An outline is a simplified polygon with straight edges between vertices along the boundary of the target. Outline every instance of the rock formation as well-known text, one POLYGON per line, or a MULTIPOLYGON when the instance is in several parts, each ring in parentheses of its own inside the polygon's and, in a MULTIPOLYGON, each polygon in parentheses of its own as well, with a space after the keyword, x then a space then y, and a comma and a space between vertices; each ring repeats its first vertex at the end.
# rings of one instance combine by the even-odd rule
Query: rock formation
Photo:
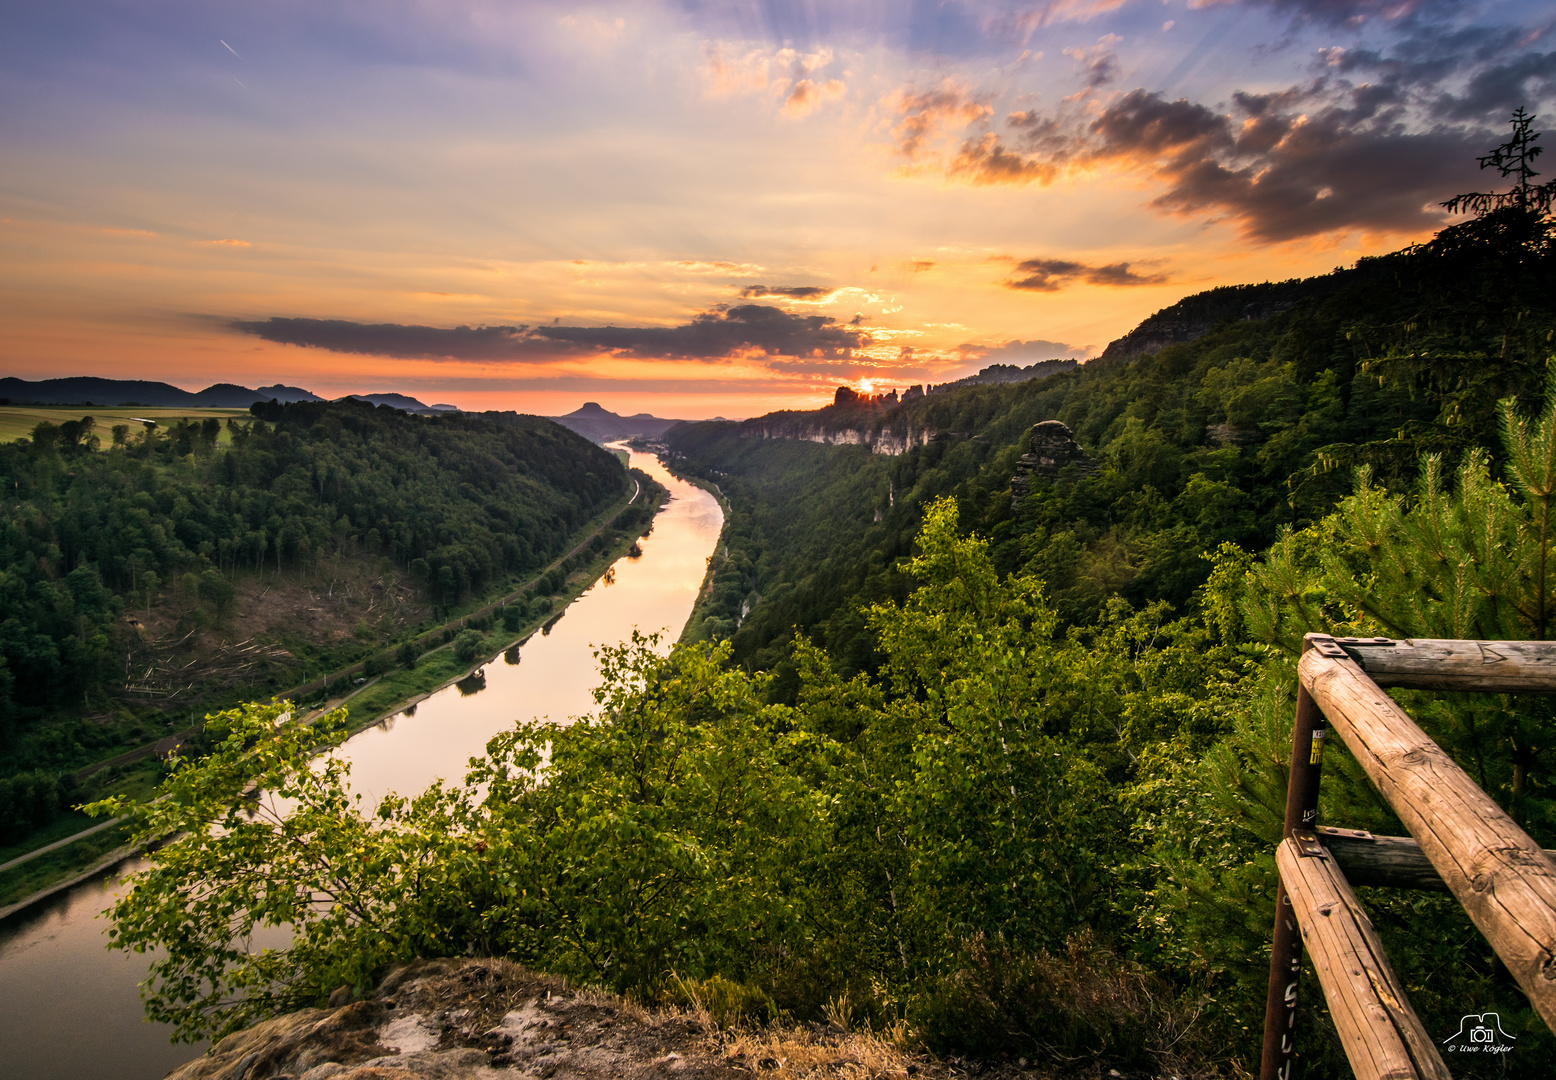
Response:
MULTIPOLYGON (((419 961, 390 973, 369 998, 324 1009, 306 1009, 262 1022, 222 1039, 206 1054, 169 1074, 168 1080, 495 1080, 508 1077, 535 1080, 749 1080, 753 1072, 777 1080, 863 1080, 867 1078, 946 1080, 965 1075, 922 1055, 909 1055, 869 1035, 853 1035, 830 1025, 756 1031, 722 1029, 703 1009, 651 1011, 605 994, 577 989, 504 960, 457 959, 419 961)), ((1018 1080, 1014 1069, 991 1071, 992 1080, 1018 1080)))
POLYGON ((1071 466, 1076 476, 1090 476, 1100 468, 1076 443, 1069 428, 1061 422, 1050 420, 1035 424, 1028 432, 1025 451, 1018 460, 1015 473, 1012 478, 1013 505, 1030 492, 1034 482, 1051 482, 1057 479, 1061 470, 1071 466))

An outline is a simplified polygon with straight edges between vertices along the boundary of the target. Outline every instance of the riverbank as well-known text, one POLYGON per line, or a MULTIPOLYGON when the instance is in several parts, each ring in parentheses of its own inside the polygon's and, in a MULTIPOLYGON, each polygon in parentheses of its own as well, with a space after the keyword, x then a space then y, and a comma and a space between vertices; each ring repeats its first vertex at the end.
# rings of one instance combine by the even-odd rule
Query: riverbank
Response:
POLYGON ((724 517, 724 525, 713 554, 707 557, 707 567, 699 588, 696 603, 679 639, 683 643, 693 643, 707 639, 709 635, 705 622, 707 602, 716 578, 729 558, 724 533, 732 517, 732 505, 716 483, 678 470, 667 462, 665 468, 673 476, 712 495, 717 503, 724 517))
MULTIPOLYGON (((346 705, 349 733, 364 730, 410 708, 442 688, 462 682, 507 651, 548 627, 569 604, 601 578, 652 526, 652 514, 642 528, 614 530, 616 523, 634 506, 652 504, 656 509, 669 492, 644 474, 636 474, 633 493, 583 526, 587 531, 571 549, 515 588, 508 582, 494 599, 490 594, 467 604, 462 612, 400 645, 410 644, 417 654, 413 664, 370 674, 371 657, 270 697, 304 704, 310 716, 346 705), (588 551, 588 561, 575 564, 558 589, 526 607, 522 619, 492 626, 504 608, 532 595, 538 584, 588 551), (473 662, 458 659, 452 641, 462 631, 473 629, 482 634, 473 662), (610 529, 622 533, 594 549, 590 546, 610 529), (317 692, 326 696, 310 703, 304 700, 317 692)), ((39 843, 29 851, 12 851, 8 866, 0 872, 0 919, 103 871, 133 853, 120 826, 82 820, 84 827, 71 834, 63 829, 70 817, 36 838, 39 843)), ((163 756, 200 735, 202 724, 79 771, 78 780, 108 767, 125 771, 108 792, 144 797, 160 783, 163 756)))

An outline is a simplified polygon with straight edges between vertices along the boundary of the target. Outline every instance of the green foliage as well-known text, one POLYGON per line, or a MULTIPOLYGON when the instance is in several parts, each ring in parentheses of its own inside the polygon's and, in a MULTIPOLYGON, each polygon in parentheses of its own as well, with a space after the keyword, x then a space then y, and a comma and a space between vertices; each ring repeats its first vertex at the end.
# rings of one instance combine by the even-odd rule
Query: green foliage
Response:
POLYGON ((540 418, 421 417, 349 402, 255 406, 259 421, 234 431, 231 445, 218 452, 209 425, 180 422, 103 453, 88 453, 90 420, 39 426, 32 439, 0 446, 0 484, 13 498, 0 528, 0 653, 13 677, 14 704, 40 715, 122 676, 124 646, 133 642, 118 618, 127 605, 149 609, 169 582, 188 582, 180 590, 199 599, 218 622, 230 614, 234 577, 245 573, 307 568, 323 553, 382 552, 424 583, 434 603, 448 607, 506 574, 540 568, 560 553, 569 534, 623 490, 626 477, 613 455, 540 418))
POLYGON ((479 654, 484 643, 484 638, 481 632, 475 629, 464 629, 454 637, 452 646, 455 657, 463 664, 468 664, 474 661, 479 654))
POLYGON ((52 821, 67 809, 76 796, 75 785, 70 779, 41 771, 15 773, 8 777, 0 777, 0 843, 9 843, 52 821))

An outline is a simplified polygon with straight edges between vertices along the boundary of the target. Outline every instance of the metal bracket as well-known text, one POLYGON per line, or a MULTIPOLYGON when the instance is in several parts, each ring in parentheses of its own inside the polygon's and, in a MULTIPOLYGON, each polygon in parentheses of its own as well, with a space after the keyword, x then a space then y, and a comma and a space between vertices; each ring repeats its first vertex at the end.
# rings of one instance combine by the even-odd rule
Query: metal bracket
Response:
POLYGON ((1303 829, 1294 829, 1291 835, 1301 856, 1309 857, 1328 858, 1328 851, 1321 842, 1315 832, 1303 829))
POLYGON ((1318 826, 1316 832, 1321 836, 1331 836, 1355 840, 1371 841, 1376 838, 1368 830, 1352 829, 1346 829, 1324 826, 1318 826))
POLYGON ((1317 652, 1322 656, 1338 659, 1349 659, 1349 656, 1332 636, 1320 634, 1308 634, 1305 639, 1305 646, 1317 652))

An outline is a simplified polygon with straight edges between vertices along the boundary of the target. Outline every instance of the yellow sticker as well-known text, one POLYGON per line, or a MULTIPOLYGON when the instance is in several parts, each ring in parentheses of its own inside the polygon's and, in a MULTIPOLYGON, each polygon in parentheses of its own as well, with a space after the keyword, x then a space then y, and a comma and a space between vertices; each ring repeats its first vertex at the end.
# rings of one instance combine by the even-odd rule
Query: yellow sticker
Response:
POLYGON ((1310 758, 1310 764, 1319 766, 1323 754, 1324 742, 1326 733, 1324 729, 1315 729, 1312 734, 1312 738, 1310 758))

